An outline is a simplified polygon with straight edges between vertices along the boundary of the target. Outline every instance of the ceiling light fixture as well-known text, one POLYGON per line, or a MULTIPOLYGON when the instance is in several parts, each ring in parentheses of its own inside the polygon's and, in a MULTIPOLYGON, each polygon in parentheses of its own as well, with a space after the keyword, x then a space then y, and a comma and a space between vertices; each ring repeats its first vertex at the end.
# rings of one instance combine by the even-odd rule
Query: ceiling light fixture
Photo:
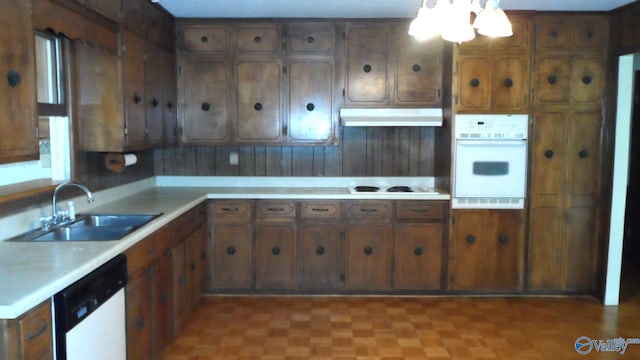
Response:
POLYGON ((436 0, 433 7, 427 7, 427 0, 423 0, 422 6, 418 11, 417 17, 411 22, 408 34, 421 41, 439 35, 444 39, 448 41, 461 43, 475 38, 475 27, 479 34, 492 37, 507 37, 512 35, 512 25, 504 12, 499 6, 499 0, 487 0, 483 9, 479 0, 436 0), (472 26, 470 21, 473 12, 476 16, 472 26))

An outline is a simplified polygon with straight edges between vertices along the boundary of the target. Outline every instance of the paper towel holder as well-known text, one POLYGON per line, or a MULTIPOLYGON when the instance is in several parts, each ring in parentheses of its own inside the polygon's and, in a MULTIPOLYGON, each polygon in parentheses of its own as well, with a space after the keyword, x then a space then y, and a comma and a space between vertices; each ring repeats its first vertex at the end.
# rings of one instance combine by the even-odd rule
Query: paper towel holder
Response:
POLYGON ((125 167, 134 165, 137 163, 138 159, 137 155, 133 153, 107 153, 105 156, 105 167, 109 170, 118 173, 122 172, 125 168, 125 167))

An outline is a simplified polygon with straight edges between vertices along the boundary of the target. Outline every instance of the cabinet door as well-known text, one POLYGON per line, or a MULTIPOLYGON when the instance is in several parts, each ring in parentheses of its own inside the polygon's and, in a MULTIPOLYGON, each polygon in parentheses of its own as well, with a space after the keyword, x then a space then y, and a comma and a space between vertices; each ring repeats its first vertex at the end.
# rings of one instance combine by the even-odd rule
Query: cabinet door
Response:
POLYGON ((272 24, 254 24, 252 25, 243 25, 238 27, 236 33, 236 49, 241 52, 248 53, 270 53, 279 52, 282 47, 282 40, 279 26, 272 24))
POLYGON ((597 271, 597 255, 598 249, 595 228, 595 209, 592 207, 571 207, 566 212, 566 239, 563 262, 565 269, 565 282, 562 290, 573 291, 590 292, 595 291, 596 279, 599 274, 597 271))
POLYGON ((561 289, 563 281, 562 277, 563 261, 565 257, 564 238, 564 213, 560 207, 542 206, 530 209, 529 226, 528 271, 527 289, 535 291, 539 290, 552 291, 561 289))
POLYGON ((186 247, 184 241, 183 241, 171 249, 172 263, 172 284, 173 324, 173 334, 176 335, 182 328, 186 321, 187 313, 186 314, 187 303, 186 276, 185 255, 186 247))
POLYGON ((505 211, 491 211, 491 222, 493 226, 491 236, 487 239, 488 249, 489 253, 487 257, 490 262, 488 274, 488 283, 486 289, 505 290, 518 290, 522 288, 522 279, 523 269, 521 268, 523 256, 523 224, 521 212, 516 210, 507 210, 505 211))
POLYGON ((391 225, 361 224, 352 224, 347 226, 346 233, 346 287, 350 289, 373 290, 386 290, 390 288, 391 284, 391 256, 392 252, 391 237, 391 225))
POLYGON ((566 16, 536 16, 535 19, 536 24, 535 27, 536 50, 565 50, 569 49, 570 43, 570 37, 569 28, 570 24, 566 16))
POLYGON ((185 256, 186 278, 186 307, 187 314, 191 313, 199 303, 204 290, 206 265, 205 261, 206 259, 205 247, 206 233, 206 226, 202 225, 195 231, 190 234, 185 240, 185 256))
POLYGON ((407 35, 408 26, 399 26, 396 33, 397 55, 396 61, 395 96, 394 103, 399 104, 430 106, 437 106, 441 105, 440 92, 442 80, 441 42, 439 38, 421 42, 412 37, 407 35))
POLYGON ((292 289, 294 284, 295 238, 296 230, 294 224, 258 224, 256 231, 256 288, 261 289, 292 289))
POLYGON ((400 289, 433 290, 440 289, 441 285, 442 263, 442 228, 441 224, 400 223, 396 225, 395 240, 395 276, 394 280, 395 288, 400 289))
POLYGON ((145 117, 145 47, 144 40, 130 32, 124 31, 125 47, 126 50, 124 55, 125 71, 125 108, 127 143, 127 147, 143 147, 145 143, 145 132, 146 128, 145 117))
POLYGON ((569 101, 570 67, 570 59, 565 56, 541 56, 536 58, 535 83, 535 104, 544 104, 565 103, 569 101))
POLYGON ((340 227, 332 223, 309 223, 301 225, 300 252, 301 279, 300 280, 301 287, 305 289, 334 289, 340 286, 341 282, 340 278, 341 270, 339 266, 339 262, 341 251, 339 244, 341 234, 340 227))
POLYGON ((183 50, 195 52, 219 53, 223 53, 227 51, 229 47, 229 28, 225 26, 209 25, 189 25, 187 26, 183 26, 181 32, 181 46, 183 50))
POLYGON ((587 15, 573 18, 573 24, 572 28, 573 42, 574 47, 579 50, 598 50, 604 53, 607 41, 607 20, 606 16, 598 15, 587 15))
POLYGON ((241 224, 215 224, 212 228, 212 232, 211 236, 213 244, 212 269, 212 288, 217 289, 250 289, 252 286, 252 226, 241 224))
POLYGON ((237 96, 236 141, 254 143, 273 143, 282 141, 281 100, 281 73, 282 65, 280 60, 241 60, 236 64, 237 86, 237 96))
POLYGON ((127 340, 127 360, 146 360, 151 359, 152 353, 152 305, 151 301, 152 287, 152 281, 150 272, 148 271, 135 279, 130 280, 126 286, 126 306, 127 340))
POLYGON ((40 305, 18 320, 18 324, 20 339, 21 358, 27 360, 33 359, 42 360, 53 359, 53 353, 52 319, 51 308, 51 302, 48 301, 40 305))
POLYGON ((287 32, 288 39, 287 43, 289 52, 293 54, 331 55, 334 51, 335 33, 334 28, 332 24, 294 24, 290 26, 287 32))
POLYGON ((152 271, 153 284, 152 285, 152 304, 153 314, 152 318, 153 326, 152 334, 153 340, 153 359, 160 359, 163 349, 169 345, 173 337, 173 325, 172 278, 173 268, 171 255, 167 254, 158 260, 152 271))
POLYGON ((588 112, 579 112, 571 113, 567 121, 568 127, 568 144, 566 156, 568 171, 567 182, 568 206, 580 206, 584 204, 592 205, 597 192, 597 187, 599 180, 600 138, 602 123, 602 116, 600 110, 588 112))
POLYGON ((126 1, 122 1, 122 23, 128 30, 132 31, 138 35, 144 38, 147 22, 146 20, 145 5, 143 1, 135 0, 130 0, 126 1))
POLYGON ((325 61, 311 61, 291 60, 289 67, 289 114, 288 141, 292 143, 328 142, 333 136, 333 62, 329 60, 325 61))
POLYGON ((558 198, 564 190, 564 180, 566 172, 565 152, 566 148, 566 137, 565 114, 562 112, 538 112, 534 114, 532 139, 531 149, 532 153, 531 176, 530 180, 531 184, 532 197, 532 201, 536 202, 538 198, 553 196, 558 198))
POLYGON ((159 49, 149 46, 147 49, 148 59, 144 68, 145 92, 145 125, 146 145, 157 147, 163 144, 164 134, 163 108, 162 104, 164 101, 162 93, 164 84, 162 74, 167 68, 163 62, 165 58, 159 49))
POLYGON ((164 51, 160 53, 163 58, 161 62, 162 68, 159 75, 161 78, 161 91, 162 103, 161 103, 164 128, 164 145, 174 145, 178 143, 177 120, 177 106, 178 102, 177 97, 177 89, 176 80, 177 76, 175 58, 174 53, 164 52, 164 51))
POLYGON ((523 56, 499 56, 494 59, 493 66, 493 78, 491 100, 493 110, 500 112, 521 112, 526 113, 528 110, 529 81, 528 60, 523 56))
POLYGON ((370 26, 352 26, 347 28, 347 63, 345 104, 385 104, 389 102, 388 75, 389 67, 388 37, 391 32, 388 26, 368 25, 370 26))
POLYGON ((190 61, 181 66, 181 89, 183 109, 183 115, 182 126, 183 130, 181 142, 186 143, 222 143, 230 140, 230 120, 228 108, 229 104, 230 70, 229 65, 223 61, 190 61))
POLYGON ((0 93, 0 163, 12 162, 38 158, 39 150, 36 136, 37 118, 35 110, 36 100, 36 83, 34 57, 34 37, 31 19, 31 6, 30 2, 19 0, 7 0, 0 3, 0 38, 2 45, 0 49, 0 74, 4 79, 0 93))
POLYGON ((458 105, 460 111, 488 111, 490 108, 491 65, 491 60, 486 57, 473 57, 461 56, 458 63, 459 67, 459 73, 458 105))
POLYGON ((571 95, 570 100, 574 103, 586 103, 590 104, 599 103, 604 99, 604 87, 606 82, 605 67, 602 59, 598 57, 594 58, 584 57, 574 57, 571 61, 571 66, 570 85, 571 95))
POLYGON ((485 250, 486 246, 488 226, 486 211, 482 210, 476 211, 457 211, 455 215, 455 222, 453 238, 453 257, 450 263, 450 274, 451 278, 450 287, 455 290, 482 290, 485 284, 487 265, 486 254, 485 250))

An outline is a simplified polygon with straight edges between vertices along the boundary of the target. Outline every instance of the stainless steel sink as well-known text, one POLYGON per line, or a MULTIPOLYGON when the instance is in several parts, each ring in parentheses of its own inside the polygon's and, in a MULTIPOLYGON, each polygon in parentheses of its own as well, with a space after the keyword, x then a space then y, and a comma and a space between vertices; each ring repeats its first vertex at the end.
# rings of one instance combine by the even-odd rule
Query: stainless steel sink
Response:
POLYGON ((68 221, 57 225, 48 230, 37 230, 29 232, 8 240, 8 241, 44 242, 49 241, 106 241, 119 240, 162 214, 80 214, 75 221, 68 221))

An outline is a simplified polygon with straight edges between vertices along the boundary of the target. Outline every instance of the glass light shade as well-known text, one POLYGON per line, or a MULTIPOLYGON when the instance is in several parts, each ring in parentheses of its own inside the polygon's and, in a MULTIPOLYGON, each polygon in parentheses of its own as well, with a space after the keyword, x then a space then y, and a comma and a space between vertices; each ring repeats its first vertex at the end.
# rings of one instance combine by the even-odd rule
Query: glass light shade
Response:
POLYGON ((477 27, 479 34, 491 37, 508 37, 513 35, 512 26, 503 10, 499 8, 494 8, 496 9, 485 10, 478 15, 478 17, 474 23, 474 26, 477 27))
POLYGON ((423 7, 419 9, 417 17, 411 22, 409 29, 408 34, 414 37, 420 41, 426 40, 439 34, 440 32, 440 23, 437 16, 435 9, 430 9, 426 7, 423 7))
POLYGON ((475 38, 475 32, 470 23, 470 4, 468 0, 455 0, 454 3, 449 6, 446 12, 446 15, 442 17, 442 22, 443 26, 441 35, 444 40, 461 43, 475 38))

